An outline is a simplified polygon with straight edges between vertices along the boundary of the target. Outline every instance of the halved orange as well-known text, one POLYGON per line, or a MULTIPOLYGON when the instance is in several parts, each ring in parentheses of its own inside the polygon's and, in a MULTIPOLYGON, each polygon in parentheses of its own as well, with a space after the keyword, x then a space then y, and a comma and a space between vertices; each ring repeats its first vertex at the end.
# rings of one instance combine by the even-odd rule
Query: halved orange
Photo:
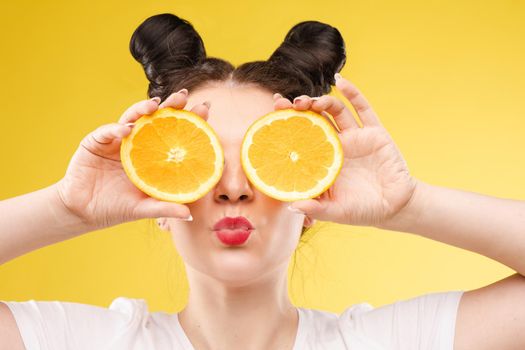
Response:
POLYGON ((162 200, 180 203, 189 203, 201 198, 215 186, 221 178, 224 164, 223 150, 215 132, 205 120, 192 112, 168 107, 157 110, 153 114, 140 117, 135 123, 131 133, 127 137, 123 138, 120 151, 121 161, 124 169, 131 182, 141 190, 152 197, 162 200))
POLYGON ((328 189, 334 182, 342 167, 344 158, 341 143, 334 126, 322 116, 312 111, 300 111, 292 109, 285 109, 271 112, 261 117, 248 128, 243 140, 241 152, 241 163, 245 173, 252 184, 262 192, 271 197, 283 201, 292 201, 317 197, 328 189))

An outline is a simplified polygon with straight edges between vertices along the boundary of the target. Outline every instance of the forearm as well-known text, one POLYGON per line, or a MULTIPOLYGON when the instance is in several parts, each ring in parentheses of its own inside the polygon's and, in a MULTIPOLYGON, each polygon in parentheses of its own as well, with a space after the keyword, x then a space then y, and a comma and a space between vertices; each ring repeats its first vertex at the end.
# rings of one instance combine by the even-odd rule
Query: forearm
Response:
POLYGON ((525 276, 525 202, 516 200, 498 198, 470 192, 435 186, 418 181, 414 194, 407 206, 403 209, 393 218, 379 227, 385 229, 413 233, 448 244, 475 252, 493 259, 515 270, 525 276))
POLYGON ((89 227, 78 218, 69 212, 61 200, 56 189, 56 183, 48 187, 29 193, 12 198, 0 201, 0 264, 31 251, 57 242, 69 239, 89 231, 89 227))

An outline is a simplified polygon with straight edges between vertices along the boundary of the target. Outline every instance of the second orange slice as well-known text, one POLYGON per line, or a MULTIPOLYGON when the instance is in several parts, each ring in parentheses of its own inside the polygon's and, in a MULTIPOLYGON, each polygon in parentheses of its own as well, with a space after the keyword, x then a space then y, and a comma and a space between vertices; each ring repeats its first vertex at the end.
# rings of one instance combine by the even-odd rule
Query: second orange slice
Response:
POLYGON ((258 119, 247 131, 243 141, 241 153, 241 162, 245 172, 251 183, 261 191, 271 197, 284 201, 292 201, 317 197, 329 188, 334 182, 342 167, 344 158, 341 144, 334 126, 322 116, 312 111, 300 111, 292 109, 285 109, 272 112, 258 119))

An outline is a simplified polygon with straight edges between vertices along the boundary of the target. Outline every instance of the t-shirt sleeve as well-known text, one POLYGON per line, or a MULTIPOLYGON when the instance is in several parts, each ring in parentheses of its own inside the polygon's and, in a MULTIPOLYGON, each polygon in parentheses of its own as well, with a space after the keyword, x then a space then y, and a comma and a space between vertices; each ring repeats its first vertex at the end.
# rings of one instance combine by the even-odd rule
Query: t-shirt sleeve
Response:
POLYGON ((450 291, 422 295, 414 298, 398 301, 390 304, 375 308, 365 302, 344 310, 340 317, 341 327, 362 339, 367 339, 378 347, 390 350, 453 350, 457 311, 463 291, 450 291))
POLYGON ((142 299, 129 299, 121 297, 114 300, 109 308, 72 302, 52 301, 40 301, 30 300, 21 302, 9 301, 3 301, 13 313, 15 319, 25 346, 27 350, 105 349, 124 333, 139 326, 144 314, 144 303, 142 299))

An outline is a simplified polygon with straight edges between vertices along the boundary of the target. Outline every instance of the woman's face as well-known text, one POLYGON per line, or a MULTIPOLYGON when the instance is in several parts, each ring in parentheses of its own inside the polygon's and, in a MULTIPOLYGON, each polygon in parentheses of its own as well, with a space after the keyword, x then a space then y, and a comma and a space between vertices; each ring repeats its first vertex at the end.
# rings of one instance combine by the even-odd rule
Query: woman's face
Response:
POLYGON ((244 135, 250 125, 260 117, 274 110, 273 94, 256 86, 217 83, 192 91, 188 98, 187 110, 205 101, 210 101, 211 105, 209 112, 208 122, 217 134, 223 148, 225 161, 222 177, 216 186, 202 198, 188 205, 194 221, 186 222, 174 219, 167 219, 163 227, 171 232, 176 247, 186 265, 228 285, 242 286, 287 263, 298 243, 303 225, 310 226, 313 222, 303 215, 293 213, 287 209, 288 203, 271 198, 254 188, 245 175, 240 160, 240 151, 244 135), (231 217, 243 216, 250 221, 254 228, 247 241, 243 245, 232 246, 223 244, 217 237, 212 228, 216 222, 226 216, 231 217))

